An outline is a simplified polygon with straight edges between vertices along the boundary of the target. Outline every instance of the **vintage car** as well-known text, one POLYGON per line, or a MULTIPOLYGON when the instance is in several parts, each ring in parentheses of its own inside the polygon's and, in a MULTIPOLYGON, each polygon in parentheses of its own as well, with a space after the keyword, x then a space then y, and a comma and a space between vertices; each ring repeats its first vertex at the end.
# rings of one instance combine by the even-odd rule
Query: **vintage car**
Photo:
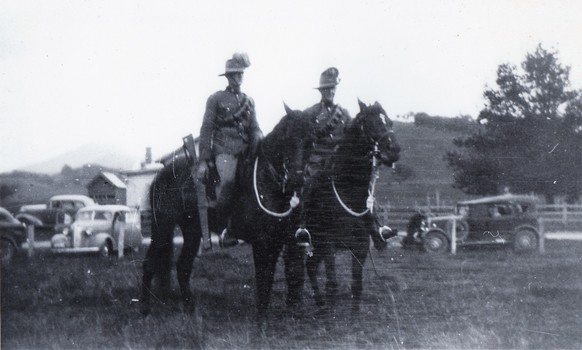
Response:
POLYGON ((7 268, 11 263, 18 250, 26 240, 27 238, 25 225, 12 216, 12 214, 4 208, 0 207, 0 261, 2 268, 7 268))
POLYGON ((136 252, 141 248, 143 237, 141 231, 140 216, 139 212, 123 205, 95 205, 80 209, 75 216, 73 224, 69 227, 65 227, 62 233, 56 234, 51 238, 51 246, 54 251, 59 252, 97 252, 106 257, 123 246, 123 250, 130 249, 136 252))
POLYGON ((78 210, 87 206, 96 204, 90 197, 83 195, 78 195, 56 195, 50 198, 47 204, 26 205, 22 206, 19 211, 15 216, 15 218, 27 225, 31 225, 35 226, 36 235, 38 240, 48 240, 56 232, 60 232, 62 228, 71 224, 73 218, 78 210))
POLYGON ((523 195, 503 194, 505 195, 494 196, 459 202, 456 208, 456 215, 437 217, 427 217, 428 224, 422 235, 422 245, 427 252, 442 253, 450 250, 453 233, 453 227, 455 227, 456 245, 461 246, 496 244, 510 244, 517 252, 528 252, 537 249, 539 245, 539 222, 535 213, 536 197, 523 195))

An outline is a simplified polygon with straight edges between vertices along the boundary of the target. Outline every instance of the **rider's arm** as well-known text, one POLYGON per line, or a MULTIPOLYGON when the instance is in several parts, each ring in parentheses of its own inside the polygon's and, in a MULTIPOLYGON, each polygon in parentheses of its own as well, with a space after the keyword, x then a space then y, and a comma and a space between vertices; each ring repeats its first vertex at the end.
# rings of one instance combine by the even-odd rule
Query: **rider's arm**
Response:
POLYGON ((249 110, 249 137, 251 145, 256 145, 259 140, 263 138, 263 134, 259 126, 256 118, 255 105, 254 100, 250 96, 246 96, 249 100, 251 108, 249 110))
POLYGON ((206 162, 211 160, 212 154, 211 146, 213 134, 216 128, 217 122, 217 103, 215 95, 211 95, 207 100, 205 113, 203 119, 202 125, 200 131, 199 150, 200 156, 199 158, 201 162, 206 162))

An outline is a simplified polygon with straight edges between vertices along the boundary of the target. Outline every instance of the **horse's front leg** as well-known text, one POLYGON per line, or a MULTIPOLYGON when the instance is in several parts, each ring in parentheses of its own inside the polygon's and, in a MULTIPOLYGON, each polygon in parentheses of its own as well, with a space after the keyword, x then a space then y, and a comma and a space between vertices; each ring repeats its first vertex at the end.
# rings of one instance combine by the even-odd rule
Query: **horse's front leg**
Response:
POLYGON ((309 278, 309 284, 311 284, 311 288, 313 291, 313 297, 315 300, 315 305, 321 307, 325 305, 325 301, 324 297, 319 288, 319 284, 317 280, 317 269, 321 263, 323 257, 322 253, 323 247, 319 247, 315 244, 313 251, 313 255, 308 257, 305 263, 307 270, 307 275, 309 278))
POLYGON ((358 248, 351 251, 352 255, 352 284, 351 288, 352 296, 352 315, 358 314, 360 309, 361 298, 363 287, 363 270, 369 247, 369 241, 367 236, 365 236, 365 244, 361 244, 358 248))
POLYGON ((257 241, 253 243, 253 256, 255 268, 256 290, 257 316, 257 323, 259 330, 264 331, 266 327, 268 319, 268 311, 274 278, 276 263, 280 252, 282 248, 282 243, 275 243, 269 244, 264 241, 257 241))
POLYGON ((285 246, 284 255, 285 275, 287 286, 287 298, 286 303, 288 308, 292 310, 297 308, 300 306, 302 299, 302 293, 304 285, 304 274, 305 268, 304 257, 305 255, 304 248, 296 245, 294 240, 289 240, 285 246))
POLYGON ((335 249, 332 245, 327 245, 326 253, 324 257, 324 261, 326 273, 326 292, 328 303, 334 306, 337 300, 338 290, 338 286, 336 270, 335 265, 335 249))
POLYGON ((140 312, 145 315, 149 314, 151 310, 152 280, 157 276, 161 293, 165 295, 169 294, 170 284, 172 245, 172 225, 157 223, 152 228, 152 238, 143 263, 142 288, 140 307, 140 312))
POLYGON ((194 312, 196 306, 194 301, 192 292, 190 286, 190 278, 192 271, 193 263, 199 248, 201 239, 201 234, 196 225, 192 222, 188 222, 180 226, 182 231, 184 240, 182 249, 177 264, 177 277, 180 288, 184 309, 185 312, 190 313, 194 312))

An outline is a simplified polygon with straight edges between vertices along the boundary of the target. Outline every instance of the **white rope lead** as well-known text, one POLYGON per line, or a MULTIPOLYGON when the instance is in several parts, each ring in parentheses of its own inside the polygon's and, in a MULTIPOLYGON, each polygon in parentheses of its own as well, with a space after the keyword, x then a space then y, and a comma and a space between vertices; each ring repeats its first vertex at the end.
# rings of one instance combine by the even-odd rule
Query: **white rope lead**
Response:
POLYGON ((378 146, 376 142, 374 149, 372 159, 373 168, 370 183, 368 193, 368 197, 366 201, 366 205, 367 209, 360 213, 358 213, 352 210, 343 202, 338 193, 335 184, 334 177, 332 174, 332 185, 336 198, 342 207, 350 214, 354 216, 359 217, 363 216, 369 212, 373 212, 373 209, 375 200, 374 196, 376 180, 379 178, 379 173, 377 165, 376 153, 378 150, 378 146))
POLYGON ((265 207, 263 205, 261 202, 259 192, 258 193, 257 180, 258 156, 255 160, 253 175, 253 183, 254 191, 256 196, 257 202, 262 210, 268 214, 275 217, 281 218, 289 216, 293 209, 298 205, 300 201, 295 192, 293 196, 290 201, 290 208, 286 211, 282 213, 279 213, 271 211, 265 207))
POLYGON ((335 184, 334 178, 332 176, 332 185, 336 198, 342 207, 350 214, 354 216, 359 217, 363 216, 368 213, 371 209, 369 205, 370 201, 371 202, 373 206, 373 195, 369 193, 369 196, 367 200, 367 209, 364 211, 360 213, 355 212, 348 207, 347 206, 342 200, 339 195, 336 189, 335 184))

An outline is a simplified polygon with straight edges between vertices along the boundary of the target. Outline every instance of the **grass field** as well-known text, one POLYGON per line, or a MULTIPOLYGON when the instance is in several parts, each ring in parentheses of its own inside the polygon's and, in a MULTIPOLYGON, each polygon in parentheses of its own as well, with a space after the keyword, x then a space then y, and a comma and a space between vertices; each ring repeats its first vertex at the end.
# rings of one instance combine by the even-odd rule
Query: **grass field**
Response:
POLYGON ((338 254, 340 289, 339 299, 333 310, 317 311, 306 284, 303 306, 293 315, 284 308, 285 285, 281 266, 278 267, 272 304, 271 325, 264 334, 257 333, 254 326, 254 272, 250 247, 246 245, 205 255, 195 262, 192 284, 197 295, 198 308, 192 316, 180 312, 177 291, 167 303, 155 302, 152 315, 145 318, 139 313, 138 304, 142 254, 120 260, 99 258, 94 256, 66 256, 40 252, 34 259, 19 256, 11 270, 1 272, 1 349, 175 349, 410 349, 417 348, 440 349, 533 349, 582 349, 582 241, 546 241, 546 254, 518 255, 507 249, 462 250, 457 255, 433 256, 421 252, 395 249, 372 253, 375 265, 369 259, 365 266, 365 281, 361 315, 350 317, 349 258, 347 251, 338 254))

